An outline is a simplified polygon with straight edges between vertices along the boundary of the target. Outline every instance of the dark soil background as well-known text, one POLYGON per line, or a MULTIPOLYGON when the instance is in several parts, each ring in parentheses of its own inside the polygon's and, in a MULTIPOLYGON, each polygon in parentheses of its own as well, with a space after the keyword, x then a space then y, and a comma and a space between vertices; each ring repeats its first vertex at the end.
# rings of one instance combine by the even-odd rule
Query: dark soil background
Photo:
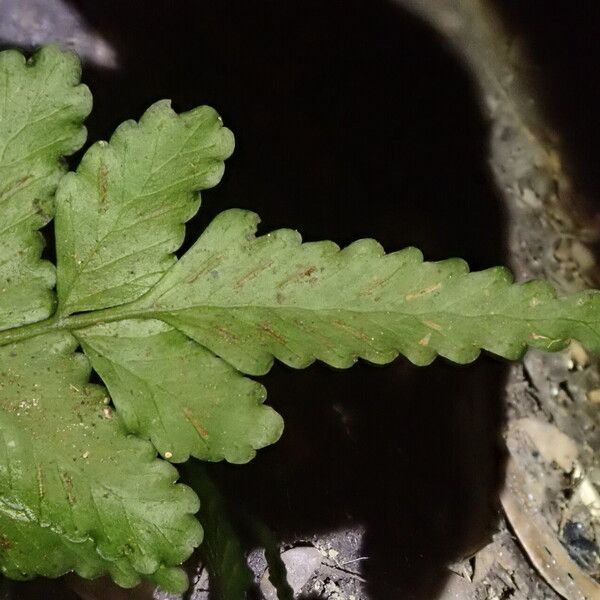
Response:
MULTIPOLYGON (((220 2, 150 2, 142 12, 136 3, 76 2, 84 15, 118 50, 120 73, 85 71, 95 95, 95 110, 90 125, 90 138, 106 137, 122 119, 138 116, 155 99, 169 97, 178 111, 205 102, 217 108, 236 135, 237 146, 220 187, 204 194, 203 209, 188 229, 191 242, 223 208, 238 206, 255 210, 263 218, 263 231, 288 225, 298 229, 306 240, 331 239, 344 245, 359 237, 376 237, 389 251, 415 244, 432 260, 461 255, 476 269, 504 262, 502 215, 486 165, 486 126, 479 112, 477 94, 464 70, 427 27, 387 2, 367 1, 220 2)), ((465 550, 489 523, 493 494, 498 481, 497 438, 503 367, 489 358, 472 367, 457 369, 441 361, 425 372, 400 361, 384 369, 363 364, 341 373, 319 364, 301 373, 279 365, 263 381, 269 392, 268 402, 284 416, 287 428, 279 444, 262 451, 249 466, 215 465, 211 472, 231 498, 234 508, 255 514, 284 538, 293 539, 356 522, 367 527, 364 570, 374 598, 408 597, 413 594, 430 599, 447 563, 465 550)))
MULTIPOLYGON (((264 231, 284 226, 297 228, 307 240, 332 239, 342 246, 359 237, 376 237, 388 251, 415 244, 432 260, 461 255, 475 270, 505 262, 504 217, 487 165, 487 126, 481 115, 476 88, 462 65, 428 27, 390 2, 379 0, 213 0, 164 0, 129 2, 72 0, 71 4, 116 48, 119 64, 117 72, 86 66, 83 77, 94 93, 95 109, 88 123, 91 140, 108 137, 119 122, 139 116, 152 101, 169 97, 179 112, 204 103, 214 106, 236 135, 237 147, 219 187, 204 194, 202 210, 189 226, 188 246, 219 211, 233 206, 250 208, 262 215, 264 231)), ((366 527, 364 572, 373 599, 431 599, 443 581, 447 562, 470 553, 486 542, 496 517, 495 495, 503 474, 500 441, 504 366, 490 356, 461 369, 440 360, 424 371, 399 360, 385 369, 363 364, 342 373, 317 364, 299 373, 278 365, 262 380, 269 392, 269 401, 287 420, 282 441, 264 451, 248 466, 213 465, 210 470, 237 512, 257 516, 288 542, 356 522, 366 527)), ((599 29, 597 9, 591 19, 591 2, 550 2, 525 9, 516 0, 502 3, 512 26, 532 40, 532 51, 542 66, 539 75, 547 91, 549 113, 567 129, 582 180, 592 184, 600 153, 597 111, 600 90, 588 80, 599 29)), ((21 585, 22 597, 40 598, 40 585, 21 585)))
POLYGON ((548 121, 557 128, 564 148, 564 155, 577 183, 594 207, 598 207, 600 198, 600 119, 598 109, 600 105, 600 77, 597 72, 600 59, 600 4, 591 1, 549 0, 542 3, 517 0, 496 0, 494 4, 505 19, 508 27, 514 33, 516 43, 522 44, 529 52, 532 62, 537 68, 535 74, 537 94, 545 109, 548 121))

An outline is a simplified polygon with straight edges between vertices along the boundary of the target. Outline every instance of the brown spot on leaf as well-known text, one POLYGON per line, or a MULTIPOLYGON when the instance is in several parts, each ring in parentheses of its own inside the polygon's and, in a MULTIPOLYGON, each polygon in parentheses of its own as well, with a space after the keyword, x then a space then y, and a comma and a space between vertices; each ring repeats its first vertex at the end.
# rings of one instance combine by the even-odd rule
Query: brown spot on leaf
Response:
POLYGON ((99 169, 98 174, 98 182, 99 204, 101 212, 106 212, 107 208, 108 175, 108 169, 105 163, 102 162, 99 169))
POLYGON ((351 334, 354 337, 363 341, 367 342, 371 342, 371 338, 367 336, 363 331, 357 330, 342 322, 337 320, 336 320, 331 323, 337 328, 351 334))
POLYGON ((26 175, 16 180, 11 182, 0 191, 0 199, 7 197, 14 192, 18 191, 26 185, 33 177, 32 175, 26 175))
POLYGON ((191 424, 198 433, 202 439, 206 440, 209 436, 208 432, 202 425, 194 416, 190 408, 184 407, 182 411, 185 417, 191 424))
POLYGON ((385 282, 385 280, 378 277, 374 276, 368 286, 359 292, 359 297, 366 297, 372 295, 374 291, 381 287, 385 282))
POLYGON ((210 271, 214 271, 223 261, 224 257, 223 255, 218 255, 212 257, 204 263, 204 266, 196 272, 192 273, 185 281, 187 284, 191 284, 201 276, 210 271))
POLYGON ((237 336, 228 330, 224 327, 217 324, 214 328, 227 343, 233 344, 238 342, 239 340, 237 336))
POLYGON ((73 493, 73 481, 68 473, 62 472, 61 476, 67 496, 67 499, 70 505, 72 506, 76 504, 76 499, 73 493))
POLYGON ((22 186, 30 180, 32 179, 32 175, 27 175, 22 177, 17 180, 14 187, 17 188, 22 186))
POLYGON ((38 488, 38 494, 40 501, 43 499, 44 495, 44 488, 43 475, 42 470, 40 465, 37 465, 36 471, 36 475, 38 488))
POLYGON ((438 282, 437 284, 428 287, 418 291, 410 293, 405 296, 405 301, 410 301, 421 297, 429 294, 441 288, 442 284, 438 282))
POLYGON ((282 344, 286 344, 287 340, 282 336, 275 331, 268 322, 263 322, 259 324, 260 330, 264 332, 272 338, 282 344))
POLYGON ((265 263, 256 267, 244 275, 234 282, 234 289, 240 289, 249 281, 255 278, 261 272, 269 268, 273 263, 273 261, 269 261, 265 263))
POLYGON ((0 549, 3 550, 9 550, 13 548, 13 544, 12 543, 8 538, 2 535, 0 535, 0 549))
POLYGON ((280 288, 286 285, 295 281, 300 281, 304 279, 309 279, 312 283, 317 279, 310 277, 318 270, 316 266, 312 265, 310 266, 302 267, 298 270, 279 283, 276 287, 280 288))

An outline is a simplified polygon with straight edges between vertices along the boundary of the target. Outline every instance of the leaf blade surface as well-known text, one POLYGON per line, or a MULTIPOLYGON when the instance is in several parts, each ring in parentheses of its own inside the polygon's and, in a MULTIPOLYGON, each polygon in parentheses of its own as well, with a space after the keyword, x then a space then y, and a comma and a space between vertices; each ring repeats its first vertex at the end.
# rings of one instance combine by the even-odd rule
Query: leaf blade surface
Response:
POLYGON ((528 346, 558 351, 573 336, 593 350, 600 350, 600 294, 594 291, 557 299, 549 284, 540 281, 514 285, 511 273, 500 267, 470 274, 464 260, 452 259, 439 262, 424 262, 421 253, 413 247, 386 255, 375 240, 360 240, 341 250, 331 242, 302 243, 297 231, 280 230, 256 238, 257 216, 247 211, 231 210, 220 214, 209 226, 198 241, 136 307, 172 325, 243 372, 258 376, 268 371, 275 357, 291 367, 304 368, 316 359, 339 368, 348 368, 359 358, 382 365, 402 354, 417 365, 428 365, 438 354, 460 364, 474 361, 482 349, 512 360, 518 358, 528 346))
POLYGON ((263 404, 266 394, 264 387, 244 377, 219 358, 176 330, 158 321, 131 320, 99 326, 77 332, 87 356, 107 386, 117 409, 129 431, 151 440, 161 455, 174 462, 183 462, 191 456, 210 461, 226 460, 238 464, 247 462, 255 456, 255 450, 275 442, 280 437, 283 427, 282 419, 274 410, 263 404))
POLYGON ((59 313, 63 315, 123 304, 137 298, 150 288, 176 260, 174 253, 182 243, 185 229, 184 225, 198 210, 200 199, 196 191, 216 185, 222 176, 225 160, 233 151, 233 137, 214 110, 205 106, 178 115, 171 109, 169 101, 160 101, 151 106, 137 122, 127 121, 119 126, 109 142, 98 142, 87 151, 75 173, 71 173, 62 180, 57 195, 56 225, 59 313))
POLYGON ((54 193, 60 179, 66 170, 61 158, 75 152, 85 141, 86 131, 82 124, 91 109, 91 96, 86 86, 80 84, 80 66, 76 57, 53 46, 42 48, 28 62, 18 51, 0 51, 0 330, 44 319, 51 315, 54 307, 55 270, 51 263, 40 258, 43 247, 43 240, 38 230, 49 222, 54 213, 54 193))
POLYGON ((39 574, 54 577, 73 569, 88 578, 107 572, 121 585, 131 588, 143 577, 169 582, 178 581, 183 588, 186 577, 173 568, 184 560, 200 541, 201 529, 192 515, 198 509, 197 498, 190 489, 175 482, 178 473, 167 463, 157 459, 150 444, 127 434, 119 418, 108 407, 105 389, 89 383, 90 366, 83 354, 74 352, 77 342, 69 333, 55 333, 0 348, 0 527, 3 536, 0 550, 2 571, 11 577, 28 578, 39 574))

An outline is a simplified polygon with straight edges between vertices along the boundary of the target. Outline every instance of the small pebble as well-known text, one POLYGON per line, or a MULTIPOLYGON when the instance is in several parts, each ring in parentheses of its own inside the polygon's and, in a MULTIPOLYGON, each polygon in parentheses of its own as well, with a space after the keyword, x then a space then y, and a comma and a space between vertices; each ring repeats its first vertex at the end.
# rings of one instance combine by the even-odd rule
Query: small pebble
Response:
POLYGON ((594 403, 600 403, 600 388, 595 388, 597 389, 590 390, 587 395, 589 401, 593 402, 594 403))

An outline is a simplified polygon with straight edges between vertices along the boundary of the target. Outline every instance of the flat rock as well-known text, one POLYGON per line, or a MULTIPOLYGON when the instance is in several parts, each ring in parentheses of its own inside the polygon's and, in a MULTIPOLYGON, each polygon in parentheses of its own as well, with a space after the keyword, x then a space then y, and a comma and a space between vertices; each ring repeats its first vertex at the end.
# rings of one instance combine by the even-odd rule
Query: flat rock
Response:
MULTIPOLYGON (((293 548, 282 553, 281 558, 287 570, 287 580, 295 595, 299 593, 306 584, 317 571, 321 563, 323 556, 319 550, 311 546, 293 548)), ((269 569, 267 568, 261 578, 260 584, 260 588, 264 596, 265 600, 278 600, 276 589, 269 580, 269 569)))

